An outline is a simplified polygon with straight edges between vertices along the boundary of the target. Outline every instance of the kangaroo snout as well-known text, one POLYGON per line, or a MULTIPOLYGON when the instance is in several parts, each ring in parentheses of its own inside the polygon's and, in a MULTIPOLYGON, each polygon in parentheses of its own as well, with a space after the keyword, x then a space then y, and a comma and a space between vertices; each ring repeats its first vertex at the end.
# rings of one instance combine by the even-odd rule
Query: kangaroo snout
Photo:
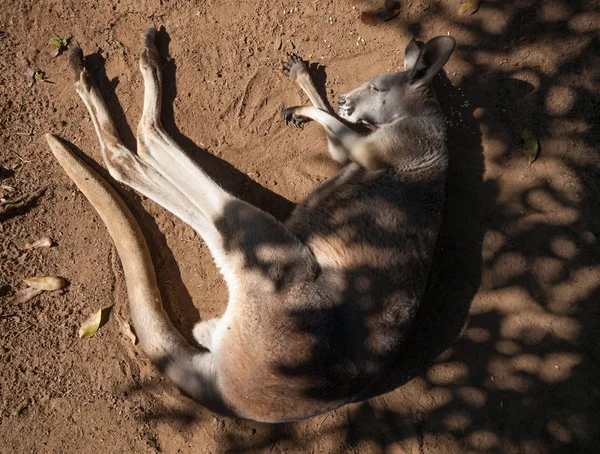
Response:
POLYGON ((354 110, 354 108, 348 98, 346 94, 341 94, 338 99, 338 114, 341 118, 348 119, 354 110))

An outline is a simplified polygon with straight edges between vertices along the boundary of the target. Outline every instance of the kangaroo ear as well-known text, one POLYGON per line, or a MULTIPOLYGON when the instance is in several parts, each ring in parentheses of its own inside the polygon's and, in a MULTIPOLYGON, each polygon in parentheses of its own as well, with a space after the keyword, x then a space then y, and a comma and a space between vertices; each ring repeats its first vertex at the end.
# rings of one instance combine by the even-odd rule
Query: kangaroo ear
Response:
POLYGON ((409 42, 405 50, 404 63, 404 71, 411 71, 414 67, 416 63, 422 48, 424 44, 417 42, 413 37, 409 42))
POLYGON ((412 87, 419 87, 429 83, 442 68, 448 60, 454 49, 456 44, 454 38, 447 36, 443 36, 434 38, 425 44, 418 56, 417 60, 412 69, 409 78, 409 82, 412 87))

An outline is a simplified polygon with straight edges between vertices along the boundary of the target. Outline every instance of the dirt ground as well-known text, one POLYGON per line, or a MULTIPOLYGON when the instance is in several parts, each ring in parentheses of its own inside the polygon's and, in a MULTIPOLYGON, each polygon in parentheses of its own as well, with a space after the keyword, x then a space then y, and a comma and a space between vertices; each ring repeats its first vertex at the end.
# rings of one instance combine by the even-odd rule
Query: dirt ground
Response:
MULTIPOLYGON (((62 0, 0 1, 0 198, 9 201, 48 185, 45 194, 29 206, 0 218, 0 452, 184 452, 309 452, 502 453, 597 452, 600 435, 600 267, 600 155, 600 65, 600 2, 571 0, 484 1, 477 14, 461 18, 457 13, 458 0, 401 1, 399 17, 372 28, 359 21, 360 12, 379 3, 359 0, 304 1, 62 0), (314 63, 311 69, 331 100, 373 76, 402 66, 404 46, 413 35, 423 40, 450 33, 459 45, 436 85, 450 124, 451 170, 448 185, 448 199, 432 282, 402 356, 371 399, 301 422, 273 426, 218 417, 182 396, 120 332, 113 313, 128 317, 127 298, 120 263, 104 225, 49 153, 42 134, 52 132, 66 138, 95 161, 101 163, 93 126, 73 87, 65 56, 51 57, 51 34, 72 34, 86 52, 91 69, 128 145, 135 146, 134 130, 142 108, 142 86, 137 64, 141 33, 153 21, 161 27, 161 54, 171 56, 165 66, 164 124, 173 137, 225 188, 285 220, 294 204, 338 170, 327 156, 323 132, 314 123, 297 132, 278 121, 281 108, 309 102, 279 69, 286 52, 293 51, 314 63), (71 285, 18 306, 7 304, 26 276, 63 275, 71 285), (113 305, 111 317, 91 340, 78 339, 77 328, 92 311, 113 305), (540 156, 529 169, 520 136, 526 127, 539 138, 540 156), (29 87, 23 74, 25 57, 49 79, 29 87), (48 235, 55 241, 53 248, 23 251, 25 243, 48 235)), ((205 246, 191 229, 147 199, 121 187, 120 191, 138 219, 150 245, 166 307, 174 323, 187 337, 195 321, 221 315, 227 300, 226 288, 205 246)))

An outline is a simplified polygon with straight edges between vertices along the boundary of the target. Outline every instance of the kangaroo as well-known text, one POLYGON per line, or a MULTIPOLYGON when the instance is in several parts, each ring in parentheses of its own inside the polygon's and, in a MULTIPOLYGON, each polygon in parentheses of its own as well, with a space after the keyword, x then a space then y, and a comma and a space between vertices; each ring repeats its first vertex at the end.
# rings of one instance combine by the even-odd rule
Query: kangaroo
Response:
POLYGON ((296 127, 311 119, 325 127, 330 156, 342 165, 339 173, 308 196, 285 223, 226 192, 186 155, 161 126, 161 66, 156 44, 156 29, 146 30, 139 64, 144 84, 143 112, 137 131, 137 155, 124 147, 94 80, 84 66, 82 49, 74 45, 68 58, 77 90, 91 117, 110 176, 150 198, 190 225, 203 238, 224 278, 230 295, 223 317, 198 323, 192 333, 200 346, 191 346, 171 323, 161 303, 149 250, 134 217, 112 187, 71 151, 59 137, 48 133, 45 137, 56 159, 98 212, 113 239, 123 265, 133 323, 142 351, 185 393, 210 410, 228 416, 272 423, 303 419, 329 411, 356 400, 385 372, 407 333, 425 289, 440 225, 448 158, 445 121, 430 83, 448 60, 456 44, 451 37, 436 37, 422 46, 412 39, 406 49, 404 71, 381 75, 339 98, 339 117, 348 123, 367 124, 373 131, 359 135, 339 120, 316 90, 304 62, 293 54, 283 65, 283 72, 298 83, 314 106, 294 107, 282 111, 282 121, 296 127))

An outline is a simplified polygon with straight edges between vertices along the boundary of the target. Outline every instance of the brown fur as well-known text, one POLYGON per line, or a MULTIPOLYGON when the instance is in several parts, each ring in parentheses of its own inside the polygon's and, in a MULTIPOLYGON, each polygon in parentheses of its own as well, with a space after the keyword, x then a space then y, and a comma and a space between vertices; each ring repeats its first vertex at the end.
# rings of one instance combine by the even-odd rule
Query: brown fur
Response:
MULTIPOLYGON (((404 91, 413 112, 387 124, 374 124, 376 130, 366 137, 356 135, 326 111, 326 103, 319 97, 300 59, 291 60, 285 71, 298 81, 317 107, 294 108, 283 113, 286 121, 318 120, 326 128, 331 156, 345 165, 337 175, 306 198, 284 226, 262 211, 226 193, 182 152, 160 125, 160 68, 152 29, 147 32, 140 62, 146 90, 143 116, 138 129, 139 156, 129 152, 121 142, 95 84, 81 64, 81 50, 74 50, 70 61, 76 77, 76 87, 94 122, 105 161, 113 177, 145 194, 186 221, 204 238, 228 284, 231 298, 223 318, 202 322, 193 331, 205 350, 193 348, 174 329, 163 310, 146 244, 135 221, 118 195, 58 139, 48 134, 48 142, 59 162, 92 203, 107 226, 123 262, 134 326, 140 336, 140 346, 180 388, 204 405, 220 413, 267 422, 296 420, 325 412, 351 401, 381 376, 401 344, 414 317, 426 285, 442 210, 447 157, 444 120, 428 85, 418 88, 414 78, 401 77, 408 84, 404 91)), ((439 67, 449 57, 454 44, 442 39, 422 52, 439 67)), ((434 76, 425 71, 425 83, 434 76)), ((416 67, 420 60, 412 55, 416 67)))

